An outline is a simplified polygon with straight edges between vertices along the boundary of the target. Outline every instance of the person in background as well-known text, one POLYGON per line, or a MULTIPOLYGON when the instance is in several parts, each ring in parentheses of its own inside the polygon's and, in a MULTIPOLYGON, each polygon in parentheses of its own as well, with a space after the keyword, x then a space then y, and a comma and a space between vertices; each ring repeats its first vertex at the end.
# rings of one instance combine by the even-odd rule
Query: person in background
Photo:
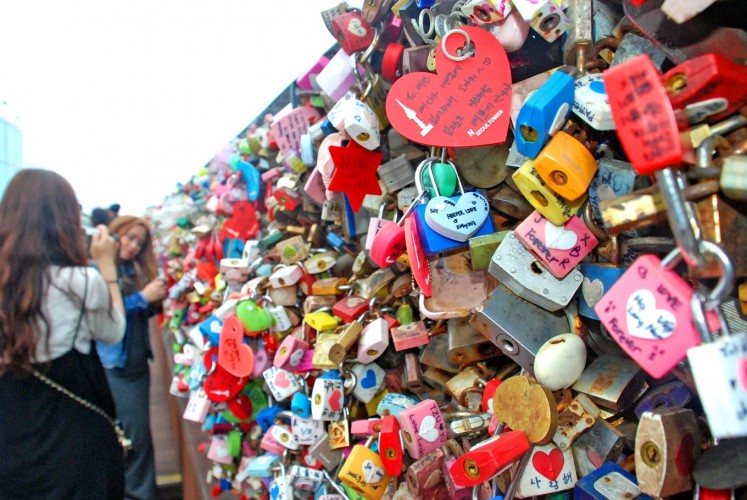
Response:
POLYGON ((97 207, 92 210, 90 217, 91 224, 94 228, 99 225, 104 225, 108 226, 112 219, 109 214, 108 210, 103 208, 97 207))
POLYGON ((117 217, 118 217, 120 209, 120 204, 116 203, 112 204, 111 204, 107 210, 108 218, 109 216, 109 221, 111 221, 117 217))
POLYGON ((97 499, 121 499, 124 493, 123 452, 112 424, 107 418, 45 382, 43 378, 96 406, 111 419, 115 419, 115 406, 93 340, 115 344, 123 337, 125 328, 123 300, 117 282, 117 244, 103 225, 93 232, 90 253, 98 261, 98 270, 87 266, 87 252, 78 201, 71 185, 57 173, 40 169, 22 169, 11 180, 0 204, 0 409, 0 499, 56 498, 97 499))
POLYGON ((133 447, 125 460, 126 498, 151 499, 157 497, 153 446, 149 420, 149 399, 150 377, 148 362, 153 357, 149 339, 149 319, 160 310, 161 302, 166 297, 166 285, 158 276, 157 266, 149 227, 146 221, 133 216, 121 216, 110 222, 109 231, 120 238, 118 277, 123 290, 126 313, 126 330, 123 340, 115 346, 97 342, 97 348, 106 372, 119 416, 128 437, 133 440, 133 447))

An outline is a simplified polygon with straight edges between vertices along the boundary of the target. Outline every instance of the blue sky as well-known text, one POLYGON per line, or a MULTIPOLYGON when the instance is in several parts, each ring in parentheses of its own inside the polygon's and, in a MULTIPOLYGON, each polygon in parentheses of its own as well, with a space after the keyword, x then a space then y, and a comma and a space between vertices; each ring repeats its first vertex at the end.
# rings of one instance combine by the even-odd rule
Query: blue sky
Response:
POLYGON ((320 11, 338 4, 335 0, 286 0, 282 2, 262 2, 254 0, 138 0, 118 1, 46 0, 0 0, 0 97, 9 101, 19 116, 24 139, 24 164, 57 170, 74 185, 85 210, 119 201, 123 213, 141 214, 147 205, 157 204, 181 181, 185 181, 264 109, 293 79, 310 67, 336 42, 322 21, 320 11))

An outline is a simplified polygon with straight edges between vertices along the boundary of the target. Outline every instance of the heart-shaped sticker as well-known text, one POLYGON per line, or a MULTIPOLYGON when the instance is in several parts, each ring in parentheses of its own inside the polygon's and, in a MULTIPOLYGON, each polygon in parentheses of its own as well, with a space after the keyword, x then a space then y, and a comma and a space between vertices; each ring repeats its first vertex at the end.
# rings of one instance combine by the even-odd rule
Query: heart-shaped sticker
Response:
POLYGON ((367 36, 368 32, 362 24, 360 19, 356 18, 353 18, 349 21, 347 30, 354 35, 362 38, 367 36))
POLYGON ((450 239, 462 242, 466 241, 480 230, 489 214, 489 206, 487 200, 477 192, 468 192, 454 199, 440 196, 434 198, 429 201, 425 210, 425 219, 429 227, 439 234, 450 239))
POLYGON ((371 459, 368 459, 362 462, 362 472, 365 480, 367 484, 374 484, 379 482, 385 477, 385 473, 382 467, 377 467, 375 462, 371 459))
POLYGON ((674 315, 671 311, 664 309, 657 309, 655 297, 651 291, 647 289, 639 289, 628 297, 626 310, 628 334, 635 337, 647 340, 660 340, 665 339, 672 335, 676 328, 676 319, 674 315))
POLYGON ((437 75, 427 72, 414 72, 401 76, 392 86, 386 99, 386 114, 393 127, 406 138, 414 142, 430 146, 463 148, 503 143, 506 139, 510 115, 511 93, 511 71, 506 53, 500 42, 488 31, 472 26, 463 26, 458 30, 454 30, 437 45, 436 54, 437 75), (464 60, 454 61, 462 52, 467 56, 464 60))
POLYGON ((218 363, 230 373, 238 377, 244 377, 252 374, 255 362, 254 354, 250 346, 243 343, 244 335, 244 330, 243 326, 236 315, 231 315, 224 321, 220 336, 218 352, 218 363))
POLYGON ((418 432, 421 437, 427 441, 432 443, 436 441, 439 437, 439 433, 435 426, 436 422, 434 417, 431 415, 427 415, 421 422, 418 432))
POLYGON ((554 481, 561 473, 565 463, 565 459, 562 452, 558 448, 554 448, 548 453, 538 450, 532 457, 532 464, 536 471, 552 481, 554 481))
POLYGON ((590 281, 588 277, 584 277, 581 288, 583 297, 589 307, 594 307, 600 300, 604 293, 604 284, 600 279, 596 278, 590 281))
POLYGON ((282 370, 277 370, 275 377, 274 382, 276 386, 282 388, 286 388, 289 386, 290 382, 286 375, 286 372, 282 370))
POLYGON ((328 399, 328 404, 330 409, 334 412, 339 412, 341 405, 341 391, 337 390, 333 390, 328 399))
POLYGON ((376 375, 373 369, 368 369, 365 376, 361 380, 360 384, 362 388, 367 389, 373 388, 376 384, 376 375))
POLYGON ((547 221, 545 227, 545 244, 548 248, 560 250, 570 250, 576 245, 578 238, 577 233, 562 226, 557 226, 547 221))

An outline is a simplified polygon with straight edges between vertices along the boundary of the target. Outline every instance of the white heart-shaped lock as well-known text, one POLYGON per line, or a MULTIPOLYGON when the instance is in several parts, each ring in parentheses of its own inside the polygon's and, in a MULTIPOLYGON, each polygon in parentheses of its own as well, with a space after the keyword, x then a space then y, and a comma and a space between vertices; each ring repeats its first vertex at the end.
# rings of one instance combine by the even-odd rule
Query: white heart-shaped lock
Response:
POLYGON ((363 475, 365 479, 367 484, 372 484, 380 482, 384 477, 385 473, 382 467, 377 467, 375 463, 372 459, 368 459, 362 462, 362 469, 363 475))
POLYGON ((567 229, 563 226, 557 226, 547 221, 545 225, 545 244, 548 248, 560 250, 570 250, 575 246, 578 240, 578 236, 574 231, 567 229))
POLYGON ((466 241, 480 230, 489 214, 489 206, 487 200, 477 192, 469 192, 461 195, 456 200, 441 196, 435 197, 428 202, 425 211, 425 220, 429 227, 439 234, 450 239, 462 242, 466 241))
POLYGON ((660 340, 665 339, 672 335, 676 327, 676 319, 674 315, 671 311, 664 309, 657 309, 655 297, 651 291, 647 289, 640 289, 631 294, 627 301, 626 310, 628 335, 647 340, 660 340))
POLYGON ((590 281, 588 277, 584 277, 582 284, 582 294, 584 299, 589 307, 594 307, 600 300, 604 293, 604 284, 599 278, 590 281))
POLYGON ((436 422, 434 417, 431 415, 427 415, 422 421, 418 430, 418 434, 427 441, 432 443, 436 441, 439 437, 439 433, 435 426, 436 422))

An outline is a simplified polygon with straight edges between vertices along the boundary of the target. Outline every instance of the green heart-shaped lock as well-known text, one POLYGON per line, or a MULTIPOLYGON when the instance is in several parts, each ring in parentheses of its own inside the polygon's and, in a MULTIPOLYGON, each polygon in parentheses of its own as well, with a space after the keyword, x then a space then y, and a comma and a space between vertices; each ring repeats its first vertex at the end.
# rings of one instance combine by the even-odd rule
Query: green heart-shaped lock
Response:
POLYGON ((457 176, 456 169, 451 163, 435 162, 429 167, 422 168, 420 172, 422 188, 426 192, 430 199, 439 195, 441 196, 450 197, 454 194, 457 184, 457 176), (435 180, 438 192, 433 189, 433 185, 430 173, 435 180))
POLYGON ((267 330, 273 325, 273 317, 269 312, 261 308, 253 301, 250 300, 240 301, 236 308, 236 314, 247 332, 255 333, 267 330))

